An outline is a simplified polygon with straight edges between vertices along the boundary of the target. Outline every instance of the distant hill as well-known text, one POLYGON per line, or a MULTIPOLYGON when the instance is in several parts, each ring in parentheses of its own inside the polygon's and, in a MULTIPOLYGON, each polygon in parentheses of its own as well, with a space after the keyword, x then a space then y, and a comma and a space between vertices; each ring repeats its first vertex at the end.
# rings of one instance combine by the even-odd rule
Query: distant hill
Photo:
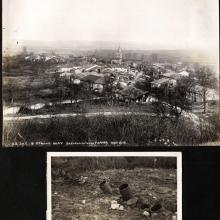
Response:
POLYGON ((28 52, 41 53, 47 53, 54 52, 58 54, 65 55, 71 54, 76 55, 80 55, 97 54, 105 56, 109 53, 111 58, 117 49, 120 43, 120 45, 124 54, 129 53, 135 53, 139 56, 148 56, 154 54, 156 54, 161 57, 169 57, 175 60, 186 61, 191 61, 195 62, 206 63, 216 65, 218 61, 218 54, 214 54, 210 52, 192 49, 177 49, 161 48, 158 46, 137 43, 131 42, 122 42, 96 41, 87 42, 77 41, 25 41, 21 42, 15 42, 11 47, 7 49, 3 49, 3 56, 6 54, 17 53, 22 52, 22 48, 25 46, 28 52))

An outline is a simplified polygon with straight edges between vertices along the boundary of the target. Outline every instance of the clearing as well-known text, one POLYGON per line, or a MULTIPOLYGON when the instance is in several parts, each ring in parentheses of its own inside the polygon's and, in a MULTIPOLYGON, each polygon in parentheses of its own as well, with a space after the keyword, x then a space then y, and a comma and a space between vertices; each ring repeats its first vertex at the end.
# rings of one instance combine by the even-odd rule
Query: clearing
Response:
POLYGON ((65 220, 81 219, 95 220, 129 220, 150 219, 167 220, 172 218, 177 210, 177 186, 176 169, 136 168, 130 170, 124 169, 114 169, 104 170, 86 171, 79 174, 88 177, 87 183, 82 184, 72 181, 65 181, 61 178, 52 181, 52 219, 56 220, 60 219, 65 220), (110 209, 112 200, 119 201, 121 196, 118 189, 121 184, 127 183, 129 186, 133 195, 143 199, 148 202, 151 206, 157 201, 160 201, 162 208, 156 212, 152 212, 151 218, 143 216, 143 212, 148 209, 142 209, 136 206, 134 208, 123 203, 124 207, 124 210, 114 210, 110 209), (104 194, 98 185, 104 180, 103 179, 108 180, 113 190, 113 194, 104 194))

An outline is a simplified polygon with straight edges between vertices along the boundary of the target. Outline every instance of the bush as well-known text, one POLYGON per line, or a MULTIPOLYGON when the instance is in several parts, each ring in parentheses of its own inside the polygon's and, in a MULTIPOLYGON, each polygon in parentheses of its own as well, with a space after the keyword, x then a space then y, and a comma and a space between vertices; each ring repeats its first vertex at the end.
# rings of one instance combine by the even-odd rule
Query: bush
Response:
POLYGON ((176 169, 176 158, 172 157, 56 157, 52 158, 51 163, 52 167, 52 171, 53 179, 60 177, 64 177, 62 178, 68 179, 69 175, 72 179, 73 178, 85 171, 103 170, 112 169, 123 169, 146 168, 151 168, 176 169))

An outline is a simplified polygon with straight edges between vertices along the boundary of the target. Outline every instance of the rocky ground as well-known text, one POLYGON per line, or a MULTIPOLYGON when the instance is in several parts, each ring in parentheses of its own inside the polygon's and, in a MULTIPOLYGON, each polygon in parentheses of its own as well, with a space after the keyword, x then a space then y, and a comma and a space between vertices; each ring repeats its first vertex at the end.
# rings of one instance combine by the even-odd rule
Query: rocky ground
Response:
POLYGON ((146 219, 169 220, 176 219, 177 203, 177 186, 176 169, 160 169, 140 168, 136 168, 131 170, 119 169, 89 171, 78 174, 67 180, 65 180, 61 177, 52 180, 52 220, 72 220, 76 219, 85 220, 133 220, 146 219), (126 202, 122 200, 119 190, 119 186, 124 183, 128 184, 133 195, 139 199, 137 203, 130 205, 126 202), (106 194, 100 189, 99 185, 104 179, 111 184, 112 194, 106 194), (139 204, 139 201, 143 201, 152 207, 155 203, 163 205, 158 211, 153 211, 149 208, 142 209, 139 204), (123 210, 111 209, 111 203, 115 200, 123 206, 123 210), (77 176, 89 177, 87 178, 85 183, 76 181, 77 176), (142 215, 145 211, 146 216, 142 215))

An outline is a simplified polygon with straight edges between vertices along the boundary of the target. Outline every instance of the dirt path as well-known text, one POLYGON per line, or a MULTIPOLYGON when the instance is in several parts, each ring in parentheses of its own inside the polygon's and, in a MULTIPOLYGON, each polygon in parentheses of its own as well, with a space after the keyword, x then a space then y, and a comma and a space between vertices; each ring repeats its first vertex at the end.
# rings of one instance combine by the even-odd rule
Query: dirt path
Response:
POLYGON ((38 115, 20 116, 9 117, 5 116, 4 119, 6 121, 26 120, 39 119, 43 119, 56 118, 61 117, 59 118, 72 117, 83 116, 88 117, 92 117, 101 115, 104 116, 113 116, 130 115, 140 115, 151 116, 155 116, 157 115, 152 113, 136 112, 95 112, 91 113, 67 113, 63 114, 43 115, 38 115))
POLYGON ((155 219, 162 220, 172 219, 172 215, 176 212, 177 193, 176 188, 176 170, 172 169, 160 169, 136 168, 132 170, 116 169, 103 171, 99 170, 79 174, 88 177, 88 183, 81 185, 77 183, 66 183, 61 180, 52 183, 52 219, 55 220, 61 219, 63 220, 67 219, 94 220, 134 220, 147 219, 147 218, 142 215, 143 210, 137 207, 131 207, 124 205, 125 209, 123 211, 110 209, 112 199, 113 200, 119 200, 120 194, 117 188, 123 183, 128 183, 133 194, 144 199, 148 200, 150 204, 153 204, 160 199, 162 205, 162 209, 152 215, 149 219, 155 219), (108 195, 104 194, 99 187, 99 183, 104 179, 108 179, 113 189, 113 195, 108 195))

